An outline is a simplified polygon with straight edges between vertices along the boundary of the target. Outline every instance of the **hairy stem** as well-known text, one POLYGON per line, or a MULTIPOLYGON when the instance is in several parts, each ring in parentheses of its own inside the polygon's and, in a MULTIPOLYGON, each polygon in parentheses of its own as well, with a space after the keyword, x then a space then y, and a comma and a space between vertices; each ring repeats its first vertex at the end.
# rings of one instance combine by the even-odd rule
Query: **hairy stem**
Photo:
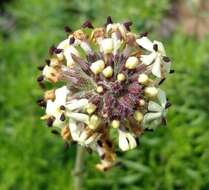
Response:
POLYGON ((83 147, 79 145, 77 145, 77 150, 75 164, 73 175, 74 183, 74 190, 82 190, 83 188, 83 177, 84 161, 84 151, 85 151, 83 147))

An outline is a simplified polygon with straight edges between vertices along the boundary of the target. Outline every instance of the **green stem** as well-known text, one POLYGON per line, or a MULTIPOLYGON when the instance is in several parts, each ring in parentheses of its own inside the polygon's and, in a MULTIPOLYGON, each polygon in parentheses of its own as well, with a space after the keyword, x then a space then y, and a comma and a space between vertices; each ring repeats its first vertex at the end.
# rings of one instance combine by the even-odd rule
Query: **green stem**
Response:
POLYGON ((74 190, 82 190, 83 188, 83 178, 84 162, 84 151, 85 151, 83 147, 79 145, 77 145, 77 150, 75 164, 73 175, 74 183, 74 190))

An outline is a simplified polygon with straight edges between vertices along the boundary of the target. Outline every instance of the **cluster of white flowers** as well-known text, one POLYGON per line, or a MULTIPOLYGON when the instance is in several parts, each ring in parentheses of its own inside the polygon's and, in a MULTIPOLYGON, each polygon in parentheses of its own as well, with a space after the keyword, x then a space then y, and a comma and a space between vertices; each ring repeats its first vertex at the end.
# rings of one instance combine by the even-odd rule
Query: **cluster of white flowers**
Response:
POLYGON ((169 106, 165 93, 159 86, 170 73, 171 61, 166 55, 164 47, 162 43, 158 41, 152 41, 145 35, 138 35, 131 32, 131 22, 117 23, 113 23, 109 16, 104 27, 96 28, 88 21, 83 24, 82 28, 73 32, 67 27, 65 28, 69 37, 56 46, 52 46, 49 51, 51 59, 47 59, 45 65, 39 67, 42 73, 37 80, 42 87, 48 83, 56 84, 58 88, 45 91, 44 97, 38 100, 38 104, 46 110, 46 114, 40 118, 47 121, 47 125, 57 129, 64 140, 71 144, 72 141, 93 150, 97 152, 101 159, 101 163, 97 164, 97 168, 104 171, 112 167, 115 162, 115 140, 110 134, 111 131, 118 134, 118 147, 123 151, 133 149, 137 146, 138 138, 147 130, 153 129, 166 122, 166 110, 169 106))

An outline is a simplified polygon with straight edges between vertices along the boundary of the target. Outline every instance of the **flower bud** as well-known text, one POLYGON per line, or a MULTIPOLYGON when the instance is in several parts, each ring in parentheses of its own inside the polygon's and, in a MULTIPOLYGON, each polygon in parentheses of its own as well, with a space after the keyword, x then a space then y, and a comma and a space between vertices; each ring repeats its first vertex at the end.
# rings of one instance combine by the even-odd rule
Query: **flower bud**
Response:
POLYGON ((125 75, 123 73, 119 73, 117 76, 117 80, 120 81, 124 81, 125 79, 125 75))
POLYGON ((54 90, 49 90, 44 93, 44 99, 47 100, 54 100, 55 98, 55 90, 53 89, 54 90))
POLYGON ((101 121, 101 119, 96 115, 92 115, 90 118, 89 126, 88 127, 93 130, 94 130, 100 125, 101 121))
POLYGON ((158 89, 154 87, 146 87, 145 90, 145 94, 148 98, 152 98, 157 96, 158 92, 158 89))
POLYGON ((143 119, 143 114, 141 112, 137 111, 135 111, 134 116, 135 120, 139 122, 141 122, 143 119))
POLYGON ((103 91, 103 87, 102 86, 98 86, 96 90, 98 93, 102 93, 103 91))
POLYGON ((131 56, 133 57, 129 57, 126 62, 125 65, 126 68, 130 69, 134 69, 138 66, 139 62, 137 57, 131 56))
POLYGON ((118 120, 113 120, 111 124, 111 127, 115 128, 119 128, 120 124, 120 121, 118 120))
POLYGON ((145 105, 145 101, 142 99, 141 98, 139 102, 140 106, 144 106, 145 105))
POLYGON ((138 78, 138 82, 141 84, 147 84, 149 81, 149 79, 147 75, 145 74, 140 74, 138 78))
POLYGON ((91 71, 95 74, 100 74, 98 73, 102 72, 103 68, 104 70, 105 64, 103 60, 99 60, 93 63, 92 64, 90 67, 91 71))
POLYGON ((111 66, 106 67, 102 72, 103 74, 106 78, 110 78, 113 74, 113 70, 111 66))
POLYGON ((105 38, 107 39, 103 39, 100 44, 101 48, 101 51, 105 54, 112 53, 113 49, 113 42, 112 38, 105 38))
POLYGON ((97 107, 95 107, 97 106, 91 103, 90 102, 87 106, 86 111, 89 115, 90 114, 94 113, 97 107))

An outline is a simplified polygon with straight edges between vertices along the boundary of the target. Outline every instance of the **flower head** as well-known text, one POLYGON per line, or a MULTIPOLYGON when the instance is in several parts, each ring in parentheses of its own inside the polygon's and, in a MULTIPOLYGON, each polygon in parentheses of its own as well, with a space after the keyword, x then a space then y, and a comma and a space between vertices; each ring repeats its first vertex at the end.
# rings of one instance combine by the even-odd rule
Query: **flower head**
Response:
POLYGON ((171 64, 170 59, 166 56, 164 48, 161 42, 155 41, 150 41, 148 37, 135 34, 131 32, 131 28, 132 22, 117 23, 113 23, 109 16, 104 27, 94 28, 90 21, 83 23, 82 28, 73 32, 66 27, 68 34, 68 38, 64 40, 56 46, 52 46, 49 51, 50 57, 46 62, 45 67, 39 67, 42 73, 37 80, 40 84, 47 83, 51 83, 60 87, 56 89, 48 90, 44 93, 44 98, 37 101, 41 107, 46 109, 46 114, 41 118, 47 121, 48 127, 56 127, 61 130, 61 135, 65 141, 69 142, 74 141, 81 145, 89 148, 97 152, 101 159, 101 163, 97 164, 97 168, 104 171, 110 168, 114 165, 116 158, 115 151, 117 147, 123 151, 134 149, 138 144, 138 140, 150 123, 165 120, 165 114, 168 104, 165 94, 159 87, 159 78, 164 80, 168 75, 171 64), (111 135, 110 131, 115 131, 119 139, 115 141, 111 135))

